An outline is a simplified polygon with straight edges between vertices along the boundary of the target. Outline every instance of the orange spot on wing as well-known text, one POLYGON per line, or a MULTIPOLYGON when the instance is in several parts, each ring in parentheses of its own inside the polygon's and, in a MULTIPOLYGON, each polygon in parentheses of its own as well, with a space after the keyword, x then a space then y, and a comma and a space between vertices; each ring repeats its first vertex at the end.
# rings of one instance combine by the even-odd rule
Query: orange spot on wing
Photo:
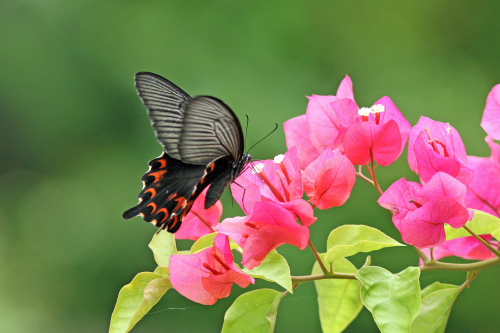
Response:
POLYGON ((168 210, 166 208, 162 208, 158 210, 157 214, 162 213, 166 214, 165 215, 164 218, 160 221, 160 225, 162 223, 168 218, 169 214, 168 210))
POLYGON ((156 194, 156 190, 154 188, 150 188, 148 189, 143 193, 147 193, 150 192, 151 194, 151 198, 153 198, 156 194))
POLYGON ((168 227, 169 230, 173 229, 179 222, 179 217, 176 215, 174 215, 171 222, 168 227))
POLYGON ((169 201, 174 199, 177 195, 176 193, 172 193, 168 198, 169 201))
POLYGON ((147 207, 151 206, 153 208, 151 212, 152 213, 157 209, 157 205, 153 202, 152 202, 145 207, 147 207))
POLYGON ((208 168, 210 173, 211 172, 213 171, 215 167, 215 163, 211 163, 211 164, 207 166, 207 170, 208 168))
POLYGON ((161 164, 160 167, 161 168, 165 168, 167 164, 167 160, 165 159, 161 159, 157 161, 161 164))
POLYGON ((177 203, 173 211, 176 212, 179 210, 184 208, 186 204, 186 199, 182 197, 177 198, 179 199, 175 199, 175 200, 177 203))
POLYGON ((153 172, 148 174, 148 176, 153 176, 155 178, 154 182, 156 182, 163 178, 163 175, 168 171, 164 170, 158 170, 160 171, 153 172))

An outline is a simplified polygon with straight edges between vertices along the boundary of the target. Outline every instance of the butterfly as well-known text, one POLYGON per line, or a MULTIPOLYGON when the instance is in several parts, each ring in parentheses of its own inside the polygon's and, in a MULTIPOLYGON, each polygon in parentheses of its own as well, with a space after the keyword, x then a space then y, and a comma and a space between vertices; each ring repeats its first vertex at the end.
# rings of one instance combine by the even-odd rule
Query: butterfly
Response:
POLYGON ((204 189, 210 186, 206 194, 204 208, 207 209, 215 204, 222 194, 226 186, 230 185, 244 169, 246 164, 251 160, 250 154, 244 152, 244 140, 241 125, 233 111, 222 100, 209 96, 198 96, 193 98, 167 79, 149 72, 140 72, 135 75, 135 87, 146 109, 156 136, 164 149, 162 155, 149 162, 149 170, 142 176, 143 188, 139 195, 139 203, 123 213, 123 219, 129 219, 140 214, 143 219, 168 232, 175 233, 181 225, 183 219, 191 208, 194 202, 204 189))

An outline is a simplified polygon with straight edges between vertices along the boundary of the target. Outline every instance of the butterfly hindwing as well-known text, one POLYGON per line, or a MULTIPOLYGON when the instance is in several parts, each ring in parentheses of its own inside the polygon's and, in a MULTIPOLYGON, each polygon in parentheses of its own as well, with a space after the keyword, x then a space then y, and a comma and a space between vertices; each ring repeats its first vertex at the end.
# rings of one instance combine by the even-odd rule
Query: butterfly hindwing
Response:
POLYGON ((163 228, 167 227, 170 232, 176 232, 171 230, 180 226, 181 218, 188 212, 190 207, 198 194, 194 191, 205 171, 204 166, 186 164, 163 153, 160 157, 149 162, 150 168, 142 178, 144 185, 143 189, 139 195, 139 203, 134 207, 126 211, 123 216, 126 220, 140 214, 145 221, 153 223, 155 226, 163 228))

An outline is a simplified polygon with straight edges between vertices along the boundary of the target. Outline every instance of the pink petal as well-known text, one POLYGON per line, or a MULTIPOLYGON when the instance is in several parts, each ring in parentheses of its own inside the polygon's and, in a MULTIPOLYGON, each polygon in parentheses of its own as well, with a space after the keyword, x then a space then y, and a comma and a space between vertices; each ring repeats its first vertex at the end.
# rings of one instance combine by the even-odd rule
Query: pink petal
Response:
POLYGON ((290 181, 287 187, 290 195, 290 199, 297 199, 302 198, 303 194, 302 175, 299 156, 297 148, 293 147, 287 151, 284 156, 283 161, 279 164, 282 172, 286 179, 290 181))
POLYGON ((483 117, 481 123, 481 125, 486 132, 491 137, 496 140, 500 140, 500 84, 496 84, 488 95, 486 102, 486 106, 484 110, 483 117))
POLYGON ((338 99, 334 96, 325 96, 313 95, 309 101, 306 113, 308 126, 309 126, 309 134, 311 142, 319 151, 321 151, 329 146, 334 147, 335 140, 343 127, 339 118, 330 105, 330 103, 338 99))
POLYGON ((219 201, 214 205, 208 209, 204 209, 205 196, 208 189, 207 187, 195 201, 189 213, 186 215, 180 228, 175 235, 176 239, 187 239, 196 240, 205 235, 214 232, 218 227, 223 208, 221 202, 219 201))
POLYGON ((485 139, 485 140, 490 148, 491 149, 491 153, 490 160, 491 158, 500 169, 500 145, 499 145, 493 141, 494 140, 490 137, 488 135, 485 139))
POLYGON ((298 217, 301 222, 301 224, 305 226, 309 226, 313 224, 317 219, 314 215, 314 211, 310 204, 306 201, 302 199, 297 199, 292 201, 284 203, 276 202, 275 203, 288 210, 294 213, 298 217))
POLYGON ((289 149, 295 146, 297 148, 300 159, 300 164, 302 169, 305 169, 319 154, 317 148, 313 146, 310 139, 309 132, 309 127, 307 123, 306 115, 302 115, 291 119, 283 123, 286 140, 286 144, 288 149, 289 149))
POLYGON ((201 268, 203 262, 206 262, 207 257, 212 250, 212 248, 208 248, 195 254, 189 255, 173 255, 170 257, 169 268, 169 275, 172 286, 182 295, 195 302, 206 305, 212 305, 218 300, 203 287, 202 278, 211 275, 201 268))
POLYGON ((303 182, 304 190, 308 196, 310 198, 314 196, 316 179, 318 174, 320 170, 323 166, 326 161, 334 156, 333 152, 330 148, 326 148, 312 163, 310 163, 303 173, 303 182))
POLYGON ((467 189, 466 186, 455 178, 444 172, 438 172, 433 175, 429 182, 424 185, 421 190, 416 193, 418 196, 426 198, 427 200, 431 200, 435 197, 440 196, 444 196, 455 200, 464 207, 465 205, 465 197, 467 189))
POLYGON ((420 176, 422 183, 429 181, 436 172, 441 171, 445 172, 454 177, 457 177, 460 171, 461 164, 453 158, 443 156, 435 152, 430 145, 426 143, 426 136, 424 132, 422 132, 414 143, 413 149, 415 152, 416 163, 417 167, 415 172, 420 176))
POLYGON ((356 173, 353 165, 345 155, 331 158, 325 162, 318 174, 315 184, 314 196, 309 200, 320 209, 326 209, 336 206, 343 205, 349 197, 356 179, 356 173))
POLYGON ((439 245, 445 241, 446 236, 444 230, 444 222, 450 225, 454 228, 459 228, 466 224, 469 215, 468 211, 456 201, 452 199, 444 197, 437 197, 428 202, 418 209, 409 212, 401 222, 400 230, 403 240, 407 243, 422 248, 434 247, 439 245))
POLYGON ((401 136, 395 120, 391 120, 383 125, 378 125, 368 122, 358 122, 347 129, 344 140, 344 150, 346 155, 354 165, 364 165, 370 163, 372 156, 377 163, 384 166, 388 165, 395 161, 402 151, 401 146, 401 136))
POLYGON ((500 217, 500 213, 498 208, 500 205, 500 170, 494 161, 488 158, 482 158, 469 156, 469 166, 476 172, 472 181, 469 185, 466 196, 466 205, 471 208, 480 210, 486 212, 495 216, 500 217))
MULTIPOLYGON (((470 260, 487 260, 495 257, 495 254, 492 252, 483 244, 473 236, 469 236, 451 240, 444 242, 441 246, 434 249, 434 258, 437 260, 444 257, 451 256, 455 256, 470 260), (437 255, 440 258, 436 258, 437 255)), ((498 242, 491 241, 492 237, 491 235, 481 235, 482 238, 487 241, 496 249, 498 249, 498 242)))
POLYGON ((345 98, 350 99, 354 102, 354 97, 353 93, 352 82, 349 76, 347 74, 344 79, 341 82, 337 91, 336 97, 340 99, 344 99, 345 98))
POLYGON ((387 95, 376 102, 375 101, 374 105, 381 104, 385 106, 385 111, 381 113, 381 123, 386 123, 390 121, 390 120, 394 120, 397 124, 400 132, 401 138, 401 151, 403 150, 409 137, 412 127, 410 123, 406 119, 398 109, 391 99, 387 95))
POLYGON ((401 214, 406 214, 410 210, 415 210, 416 208, 415 204, 410 201, 417 197, 415 193, 417 191, 422 187, 420 184, 412 182, 407 182, 405 178, 401 178, 390 186, 377 201, 381 206, 396 213, 396 215, 401 214))

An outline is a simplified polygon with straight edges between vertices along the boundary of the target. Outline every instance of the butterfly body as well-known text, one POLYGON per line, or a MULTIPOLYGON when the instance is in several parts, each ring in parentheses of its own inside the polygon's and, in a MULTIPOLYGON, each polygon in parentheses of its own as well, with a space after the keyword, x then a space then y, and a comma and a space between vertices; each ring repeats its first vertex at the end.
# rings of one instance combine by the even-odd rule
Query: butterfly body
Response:
POLYGON ((140 214, 144 220, 170 232, 176 232, 196 199, 209 185, 204 205, 206 209, 215 204, 222 194, 225 187, 233 182, 250 160, 252 156, 243 153, 243 135, 240 123, 231 109, 219 99, 208 96, 200 96, 193 98, 169 81, 153 73, 140 72, 135 75, 136 88, 142 101, 146 108, 158 140, 165 148, 161 156, 149 162, 150 169, 142 178, 144 186, 139 195, 139 203, 134 207, 126 211, 123 216, 126 220, 140 214))

